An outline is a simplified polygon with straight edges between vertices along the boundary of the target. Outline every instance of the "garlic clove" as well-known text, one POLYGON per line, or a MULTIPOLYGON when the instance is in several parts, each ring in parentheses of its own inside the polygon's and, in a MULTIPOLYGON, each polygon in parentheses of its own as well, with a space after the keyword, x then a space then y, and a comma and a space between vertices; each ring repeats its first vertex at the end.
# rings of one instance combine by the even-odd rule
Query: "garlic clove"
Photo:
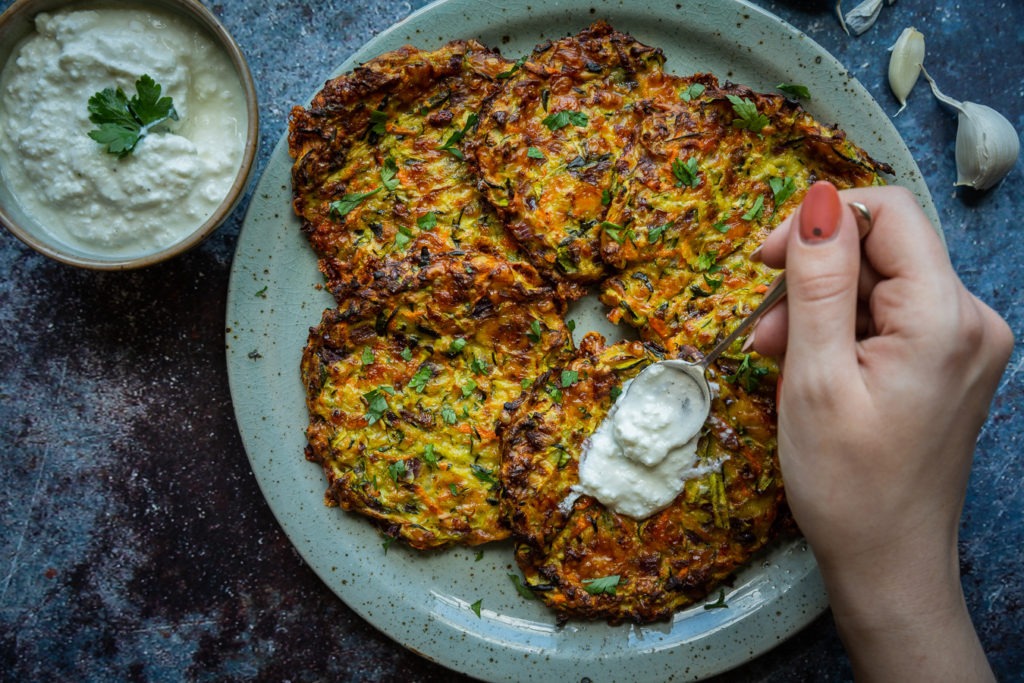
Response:
POLYGON ((845 24, 854 34, 859 35, 865 32, 874 24, 878 17, 881 9, 883 0, 864 0, 847 13, 845 17, 845 24))
POLYGON ((986 190, 998 184, 1013 168, 1019 155, 1020 147, 1019 135, 1010 122, 1000 113, 988 106, 970 102, 960 102, 943 94, 926 70, 922 68, 922 72, 929 83, 935 97, 958 112, 958 127, 956 141, 957 186, 968 186, 978 190, 986 190))
POLYGON ((903 30, 896 42, 892 47, 888 69, 888 76, 890 87, 901 106, 896 115, 903 111, 906 106, 906 99, 916 83, 922 69, 925 52, 925 43, 923 34, 912 27, 903 30))

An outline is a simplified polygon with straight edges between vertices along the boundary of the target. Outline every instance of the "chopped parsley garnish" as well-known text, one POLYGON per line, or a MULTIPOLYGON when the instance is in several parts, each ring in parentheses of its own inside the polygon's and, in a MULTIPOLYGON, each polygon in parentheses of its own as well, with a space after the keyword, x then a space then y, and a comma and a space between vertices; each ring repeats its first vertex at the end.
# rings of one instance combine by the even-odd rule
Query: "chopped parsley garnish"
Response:
POLYGON ((729 232, 730 228, 726 220, 722 220, 715 223, 712 227, 718 232, 723 234, 729 232))
POLYGON ((412 350, 406 346, 401 353, 401 357, 406 361, 411 361, 413 357, 412 350))
POLYGON ((462 351, 465 347, 467 343, 467 339, 459 337, 453 340, 449 348, 449 353, 456 354, 462 351))
POLYGON ((718 597, 716 601, 712 603, 708 603, 703 606, 705 610, 728 608, 727 602, 726 604, 725 600, 725 596, 724 589, 720 589, 718 597))
POLYGON ((352 193, 346 194, 339 200, 329 203, 330 213, 339 218, 343 218, 353 210, 366 199, 378 193, 383 188, 379 187, 371 191, 363 193, 352 193))
POLYGON ((653 243, 659 240, 666 229, 670 225, 667 223, 649 228, 648 233, 648 242, 653 243))
POLYGON ((474 462, 471 466, 471 470, 474 476, 479 480, 484 483, 495 487, 499 482, 498 481, 490 470, 474 462))
POLYGON ((374 362, 374 353, 372 349, 368 346, 363 348, 361 355, 361 362, 363 366, 370 365, 374 362))
POLYGON ((477 383, 473 379, 469 379, 461 388, 461 391, 464 398, 469 398, 477 388, 477 383))
POLYGON ((546 158, 542 152, 536 147, 530 146, 527 151, 527 157, 530 158, 542 160, 545 160, 546 158))
POLYGON ((384 135, 386 132, 387 115, 382 110, 373 110, 370 114, 371 131, 378 135, 384 135))
POLYGON ((621 395, 622 393, 622 388, 619 386, 614 386, 610 391, 610 397, 614 403, 621 395))
POLYGON ((728 95, 727 97, 732 104, 734 112, 739 117, 733 120, 732 125, 737 128, 750 130, 751 132, 758 133, 769 123, 768 117, 758 112, 755 103, 749 99, 739 97, 735 95, 728 95))
POLYGON ((527 61, 527 55, 524 55, 517 60, 509 69, 496 75, 496 79, 507 79, 514 75, 522 66, 527 61))
POLYGON ((392 536, 385 536, 383 543, 382 541, 382 546, 384 550, 384 554, 387 555, 388 550, 390 546, 396 539, 392 536))
POLYGON ((107 88, 93 95, 88 101, 89 120, 99 126, 88 133, 89 137, 106 147, 106 151, 123 158, 132 152, 140 140, 157 127, 171 120, 177 121, 179 117, 170 97, 161 97, 161 87, 149 75, 143 75, 135 82, 136 94, 130 100, 121 88, 107 88))
POLYGON ((417 226, 423 230, 430 230, 437 226, 437 215, 433 212, 429 212, 417 219, 417 226))
POLYGON ((549 383, 545 388, 545 392, 550 396, 553 402, 557 404, 561 402, 563 398, 563 394, 560 388, 555 386, 554 384, 549 383))
POLYGON ((718 254, 714 251, 707 251, 702 253, 698 256, 697 265, 698 271, 705 271, 712 270, 717 262, 718 254))
POLYGON ((470 369, 474 374, 481 375, 487 374, 489 368, 485 361, 475 356, 470 363, 470 369))
POLYGON ((785 83, 780 83, 775 87, 780 91, 797 99, 801 99, 808 100, 812 98, 808 88, 802 85, 785 83))
POLYGON ((457 421, 457 416, 454 410, 449 406, 444 406, 441 411, 441 415, 444 422, 449 425, 454 425, 457 421))
POLYGON ((471 610, 475 613, 478 618, 481 617, 482 598, 480 599, 470 605, 471 610))
POLYGON ((534 380, 531 378, 525 378, 521 380, 521 388, 525 390, 526 389, 533 385, 534 380))
POLYGON ((533 600, 537 599, 537 597, 533 592, 520 578, 517 574, 509 573, 508 576, 512 582, 520 596, 526 599, 533 600))
POLYGON ((408 387, 415 390, 418 393, 423 393, 429 380, 433 377, 433 372, 429 366, 424 365, 417 371, 409 381, 408 387))
POLYGON ((768 182, 774 197, 775 206, 777 207, 787 200, 795 192, 796 188, 794 180, 790 177, 771 177, 768 182))
POLYGON ((478 550, 475 557, 474 562, 478 562, 483 559, 484 555, 484 551, 482 550, 478 550))
POLYGON ((455 147, 463 138, 472 126, 477 123, 478 117, 476 113, 471 113, 467 118, 466 122, 461 130, 453 132, 446 142, 437 150, 441 151, 446 151, 459 159, 465 159, 462 151, 455 147))
POLYGON ((561 374, 561 387, 566 388, 575 383, 579 377, 578 371, 570 370, 563 370, 561 374))
POLYGON ((398 232, 395 237, 395 249, 404 249, 413 238, 413 233, 409 228, 403 225, 398 225, 398 232))
POLYGON ((529 333, 527 331, 527 336, 530 341, 534 343, 539 343, 542 338, 542 332, 540 323, 538 320, 534 319, 531 324, 529 333))
POLYGON ((677 180, 677 187, 687 186, 690 187, 695 187, 700 183, 697 161, 693 156, 684 162, 678 158, 673 161, 671 166, 673 174, 677 180))
POLYGON ((757 219, 762 215, 764 200, 764 196, 759 194, 751 208, 741 217, 745 220, 753 220, 757 219))
POLYGON ((438 460, 435 452, 435 448, 433 444, 426 444, 424 450, 423 457, 424 461, 433 466, 437 466, 438 460))
POLYGON ((255 293, 255 296, 266 299, 267 297, 268 286, 264 286, 264 287, 255 293))
POLYGON ((612 198, 612 191, 607 189, 602 190, 601 203, 604 206, 609 206, 611 202, 612 198))
POLYGON ((693 83, 685 90, 680 94, 680 98, 686 101, 690 101, 695 98, 700 96, 705 92, 706 88, 703 84, 697 83, 693 83))
POLYGON ((622 233, 623 227, 615 223, 608 221, 604 221, 600 224, 603 230, 611 239, 620 244, 624 244, 624 238, 621 233, 622 233))
POLYGON ((374 389, 363 394, 363 398, 367 404, 367 410, 365 418, 370 426, 382 418, 389 408, 386 398, 380 389, 374 389))
POLYGON ((768 369, 760 366, 752 365, 750 361, 750 354, 745 354, 742 362, 735 373, 731 375, 726 375, 723 377, 726 381, 741 385, 747 392, 756 390, 760 384, 761 378, 768 374, 768 369))
POLYGON ((585 590, 592 595, 599 595, 601 594, 616 595, 616 588, 619 583, 620 579, 619 575, 612 575, 610 576, 584 580, 583 582, 585 590))
POLYGON ((384 162, 380 172, 381 181, 385 189, 389 191, 393 191, 399 186, 400 182, 397 176, 398 169, 395 160, 391 157, 387 157, 384 162))
POLYGON ((589 119, 585 113, 577 111, 565 110, 550 114, 542 120, 542 123, 552 131, 561 129, 571 124, 578 127, 583 127, 587 126, 589 119))
POLYGON ((394 482, 404 478, 406 473, 405 460, 399 460, 389 465, 388 469, 389 475, 394 482))

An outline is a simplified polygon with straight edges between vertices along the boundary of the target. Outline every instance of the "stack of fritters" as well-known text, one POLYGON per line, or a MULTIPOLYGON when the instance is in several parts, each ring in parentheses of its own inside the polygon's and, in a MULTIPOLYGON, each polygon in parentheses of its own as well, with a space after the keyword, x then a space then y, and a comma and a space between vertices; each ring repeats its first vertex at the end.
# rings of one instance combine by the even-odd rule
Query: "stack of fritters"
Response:
POLYGON ((301 365, 310 415, 307 457, 323 465, 329 482, 326 502, 359 511, 416 548, 484 542, 512 534, 527 585, 562 617, 577 616, 648 622, 701 598, 766 544, 788 520, 775 451, 774 364, 736 350, 712 368, 719 391, 698 450, 701 469, 671 506, 644 521, 632 520, 573 490, 584 445, 629 379, 658 357, 700 358, 758 303, 772 275, 748 256, 819 178, 846 187, 882 183, 879 173, 891 171, 781 95, 761 94, 702 75, 683 78, 664 73, 662 53, 600 22, 574 36, 539 46, 529 57, 511 63, 475 41, 456 41, 430 53, 406 46, 327 83, 308 108, 295 108, 290 125, 296 207, 337 304, 311 332, 301 365), (608 346, 591 335, 575 350, 563 317, 567 304, 592 287, 609 307, 609 319, 636 327, 641 342, 608 346))

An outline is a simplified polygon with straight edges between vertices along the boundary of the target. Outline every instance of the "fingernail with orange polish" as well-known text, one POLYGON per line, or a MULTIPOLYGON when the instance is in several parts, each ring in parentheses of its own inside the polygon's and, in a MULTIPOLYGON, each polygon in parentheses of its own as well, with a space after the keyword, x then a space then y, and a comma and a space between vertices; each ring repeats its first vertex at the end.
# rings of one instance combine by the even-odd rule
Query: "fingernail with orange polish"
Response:
POLYGON ((818 181, 810 187, 804 199, 800 210, 799 223, 799 236, 806 243, 815 243, 830 240, 836 233, 839 225, 841 214, 841 204, 838 192, 832 184, 826 181, 818 181))

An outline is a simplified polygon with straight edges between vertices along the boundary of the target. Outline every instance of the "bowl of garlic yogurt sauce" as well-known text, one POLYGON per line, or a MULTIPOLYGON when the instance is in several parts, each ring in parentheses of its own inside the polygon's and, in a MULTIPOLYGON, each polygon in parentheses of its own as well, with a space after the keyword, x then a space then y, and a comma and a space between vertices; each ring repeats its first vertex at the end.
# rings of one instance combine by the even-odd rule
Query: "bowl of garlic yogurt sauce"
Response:
POLYGON ((16 0, 0 18, 0 223, 31 247, 52 258, 79 267, 109 270, 143 267, 171 258, 199 244, 217 229, 243 198, 252 174, 260 132, 255 85, 242 51, 213 14, 196 0, 102 0, 94 1, 16 0))

